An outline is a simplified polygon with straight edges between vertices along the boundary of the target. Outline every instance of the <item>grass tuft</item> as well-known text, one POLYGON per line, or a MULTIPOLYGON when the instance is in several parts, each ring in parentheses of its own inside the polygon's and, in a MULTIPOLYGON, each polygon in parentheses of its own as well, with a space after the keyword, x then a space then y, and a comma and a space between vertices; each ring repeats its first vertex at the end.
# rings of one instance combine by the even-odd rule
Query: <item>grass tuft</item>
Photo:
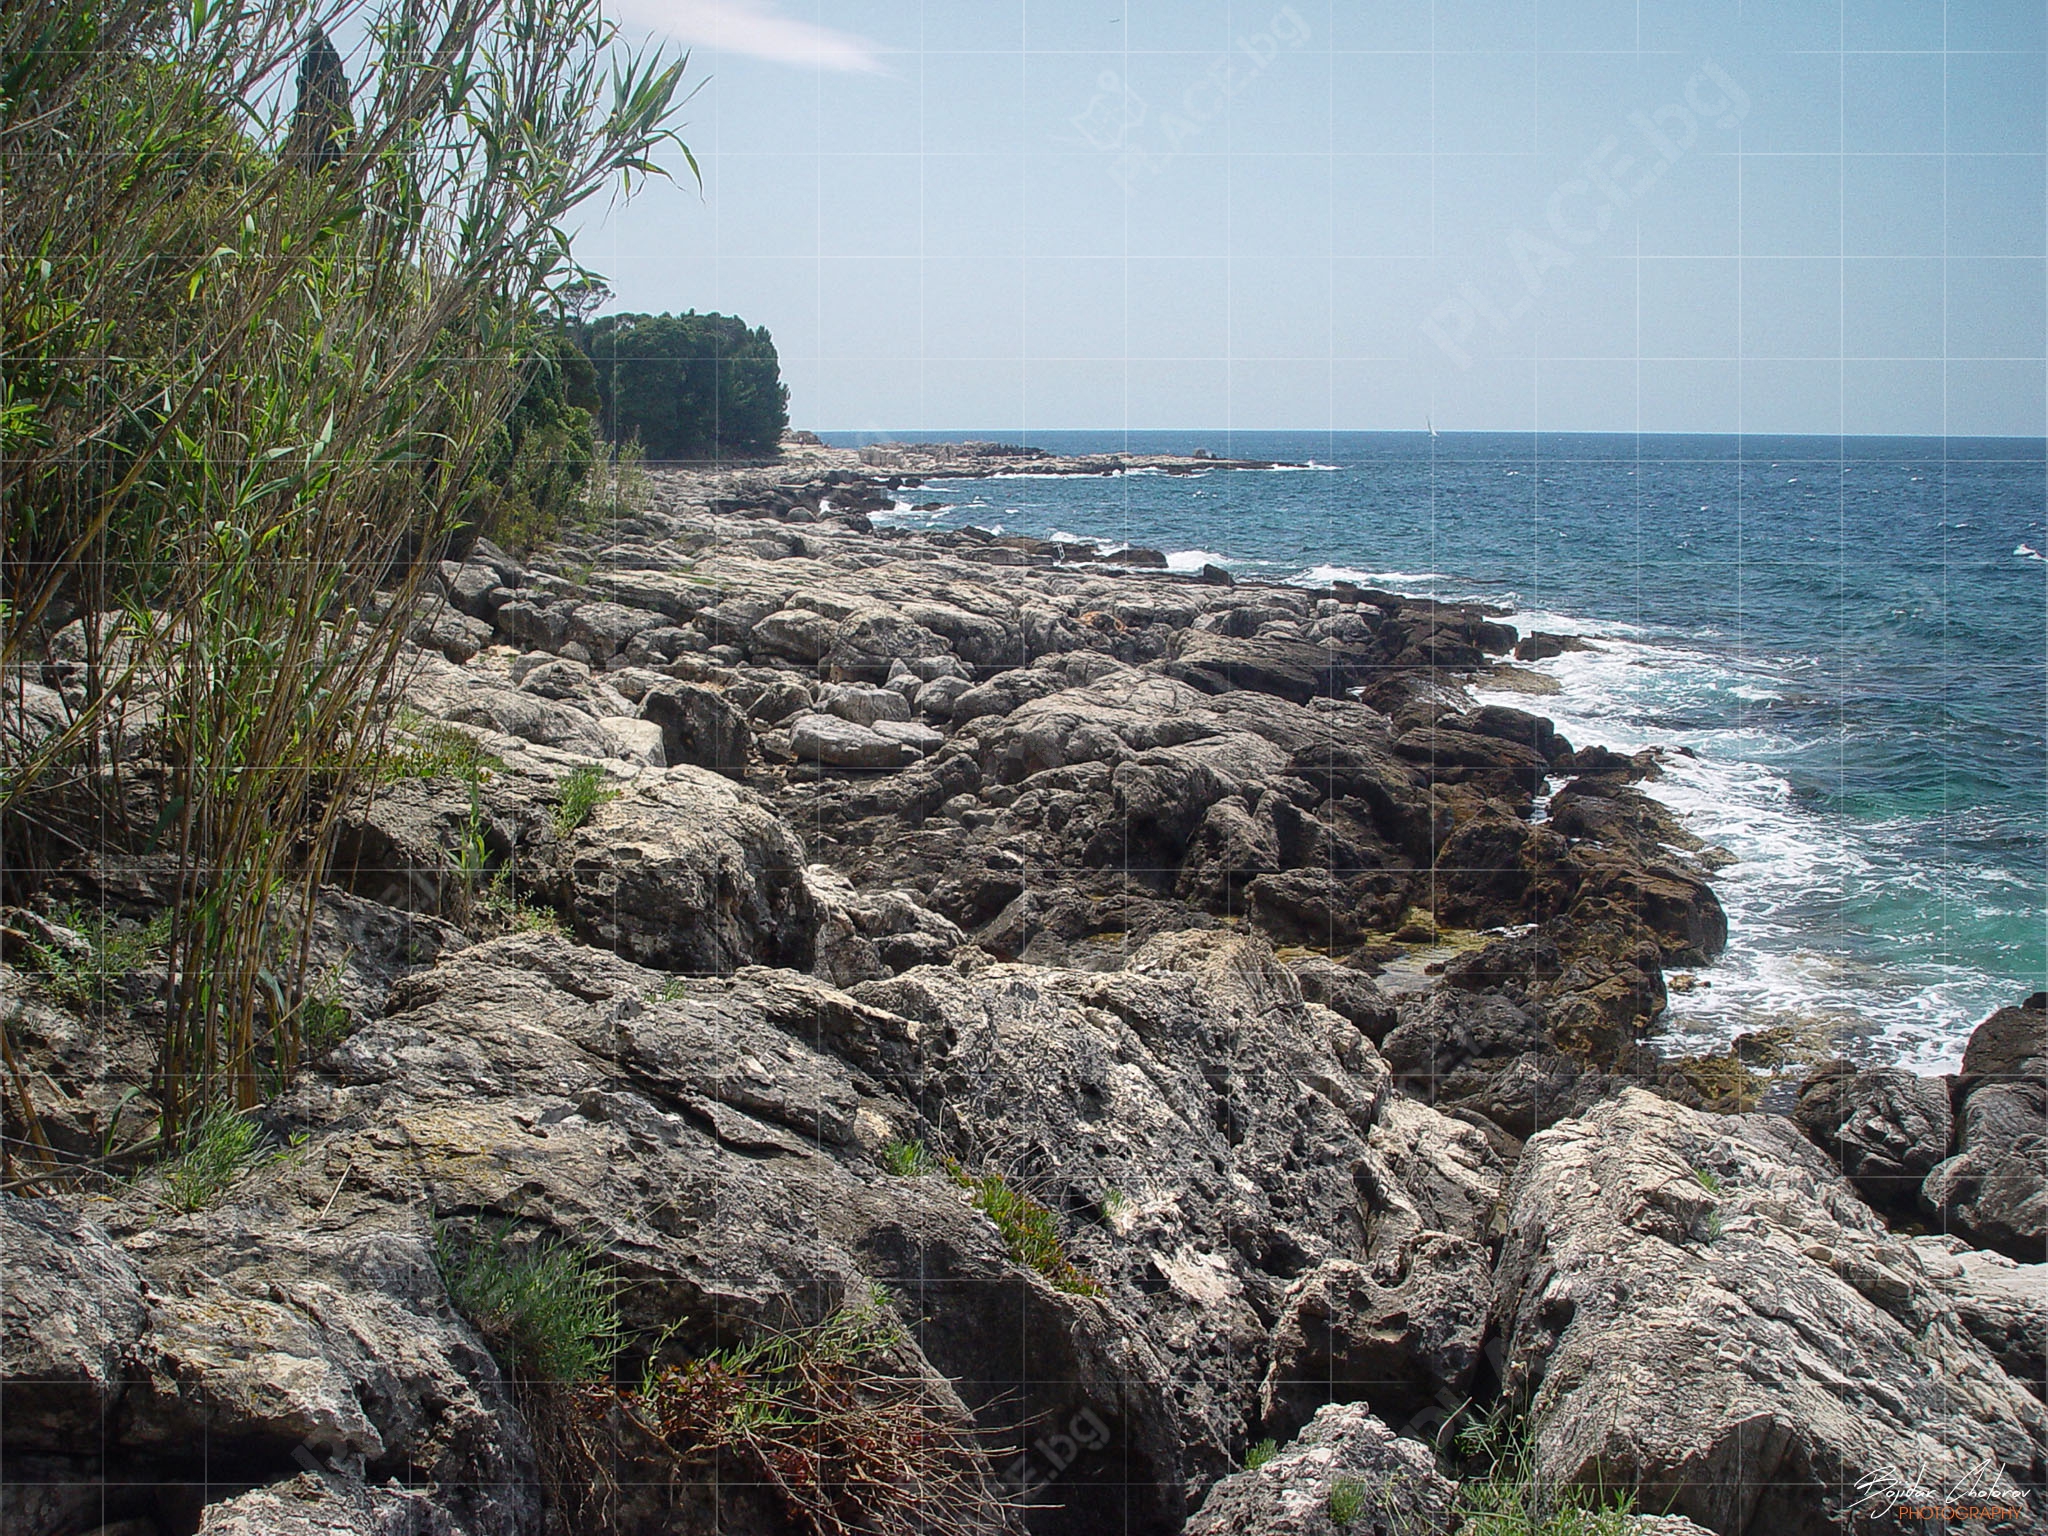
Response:
POLYGON ((347 1007, 335 997, 308 997, 299 1007, 299 1024, 306 1054, 310 1057, 322 1054, 343 1040, 351 1031, 353 1021, 347 1007))
POLYGON ((934 1164, 922 1141, 914 1138, 905 1140, 893 1140, 884 1147, 881 1154, 882 1162, 889 1172, 898 1177, 908 1178, 920 1176, 930 1171, 934 1164))
POLYGON ((553 824, 558 835, 566 837, 587 823, 598 806, 619 797, 620 791, 606 788, 603 770, 594 764, 585 764, 572 771, 561 782, 559 799, 553 815, 553 824))
POLYGON ((1041 1273, 1058 1289, 1071 1294, 1099 1296, 1100 1286, 1076 1268, 1069 1257, 1052 1211, 1031 1197, 1009 1185, 1000 1174, 971 1175, 957 1160, 946 1156, 941 1165, 956 1184, 970 1193, 975 1207, 988 1216, 1002 1234, 1013 1259, 1041 1273))
POLYGON ((27 957, 38 974, 43 991, 55 1002, 78 1012, 109 1003, 119 981, 162 958, 169 941, 171 914, 162 913, 146 924, 122 923, 103 912, 75 904, 53 912, 51 921, 78 934, 86 946, 83 954, 38 941, 27 945, 27 957))
POLYGON ((1466 1457, 1483 1463, 1483 1475, 1461 1483, 1456 1513, 1461 1536, 1626 1536, 1634 1514, 1633 1493, 1607 1494, 1575 1486, 1553 1487, 1542 1484, 1536 1475, 1534 1453, 1526 1423, 1498 1416, 1468 1425, 1458 1436, 1458 1448, 1466 1457))
POLYGON ((1359 1479, 1344 1477, 1333 1482, 1327 1497, 1327 1511, 1331 1520, 1341 1529, 1348 1529, 1361 1515, 1365 1509, 1367 1489, 1359 1479))
POLYGON ((408 707, 401 709, 393 723, 394 735, 376 764, 377 777, 382 783, 406 779, 449 779, 477 786, 507 767, 503 759, 483 748, 472 734, 454 725, 431 719, 408 707))
POLYGON ((554 1237, 515 1247, 508 1227, 482 1234, 450 1225, 439 1230, 436 1259, 452 1304, 476 1329, 508 1375, 518 1380, 571 1385, 605 1379, 622 1343, 615 1281, 588 1248, 554 1237))
POLYGON ((254 1123, 241 1115, 217 1107, 205 1113, 188 1127, 182 1151, 165 1166, 165 1186, 174 1204, 187 1213, 202 1210, 221 1195, 257 1156, 258 1132, 254 1123))
POLYGON ((1276 1441, 1269 1437, 1255 1442, 1246 1450, 1242 1462, 1243 1471, 1255 1471, 1272 1461, 1278 1455, 1278 1446, 1276 1441))
POLYGON ((960 1536, 993 1528, 999 1504, 982 1475, 983 1460, 971 1426, 958 1419, 923 1380, 891 1364, 904 1340, 879 1296, 871 1294, 836 1310, 818 1325, 791 1332, 770 1332, 744 1345, 649 1369, 638 1395, 638 1411, 667 1447, 684 1462, 730 1461, 777 1492, 793 1519, 814 1536, 960 1536))

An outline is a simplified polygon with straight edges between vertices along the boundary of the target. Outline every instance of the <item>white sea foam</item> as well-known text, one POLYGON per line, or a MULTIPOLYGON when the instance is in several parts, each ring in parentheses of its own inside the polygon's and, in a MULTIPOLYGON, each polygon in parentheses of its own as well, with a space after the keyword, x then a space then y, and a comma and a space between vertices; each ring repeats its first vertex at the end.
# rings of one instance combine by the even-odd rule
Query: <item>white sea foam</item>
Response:
POLYGON ((958 508, 952 503, 944 503, 937 507, 923 507, 898 498, 889 508, 869 514, 871 523, 887 526, 916 526, 928 524, 958 508))
POLYGON ((1699 990, 1673 993, 1665 1023, 1675 1049, 1720 1049, 1737 1034, 1787 1023, 1834 1032, 1843 1053, 1929 1072, 1954 1071, 1969 1029, 2004 998, 2010 982, 1970 968, 1874 954, 1854 923, 1850 903, 1871 890, 1943 889, 1949 873, 1927 867, 1908 852, 1911 823, 1846 830, 1798 801, 1786 776, 1770 765, 1816 744, 1747 716, 1744 724, 1673 730, 1674 719, 1733 719, 1727 699, 1768 702, 1780 696, 1783 681, 1758 667, 1559 614, 1517 613, 1518 627, 1583 635, 1600 649, 1566 653, 1534 665, 1559 683, 1561 692, 1537 703, 1518 693, 1476 687, 1481 698, 1543 712, 1577 745, 1597 743, 1626 753, 1650 746, 1684 746, 1696 755, 1667 754, 1661 777, 1640 787, 1679 814, 1694 834, 1736 856, 1713 880, 1730 925, 1727 953, 1700 973, 1699 990))
POLYGON ((1229 557, 1211 551, 1198 549, 1194 550, 1168 551, 1166 555, 1167 569, 1176 572, 1197 572, 1206 565, 1222 566, 1228 563, 1229 557))

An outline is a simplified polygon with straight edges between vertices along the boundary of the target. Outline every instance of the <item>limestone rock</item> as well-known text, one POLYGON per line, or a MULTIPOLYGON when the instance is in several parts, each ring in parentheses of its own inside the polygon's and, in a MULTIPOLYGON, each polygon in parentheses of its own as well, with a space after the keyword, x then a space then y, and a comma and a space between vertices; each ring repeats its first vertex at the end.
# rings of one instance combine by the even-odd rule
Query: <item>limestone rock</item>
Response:
MULTIPOLYGON (((1633 1089, 1529 1141, 1508 1196, 1507 1231, 1496 1273, 1495 1316, 1506 1341, 1505 1394, 1528 1403, 1538 1477, 1639 1489, 1641 1506, 1681 1514, 1724 1536, 1760 1529, 1800 1536, 1840 1530, 1861 1479, 1905 1468, 1943 1487, 1970 1471, 1987 1498, 2048 1514, 2035 1481, 2048 1443, 2048 1414, 1984 1352, 1930 1279, 1912 1246, 1890 1236, 1817 1151, 1784 1122, 1764 1116, 1709 1117, 1633 1089)), ((1886 1529, 1868 1509, 1856 1518, 1886 1529)))
POLYGON ((1456 1488, 1438 1472, 1429 1446, 1399 1437, 1359 1403, 1334 1403, 1320 1410, 1306 1431, 1258 1469, 1231 1474, 1216 1483, 1184 1529, 1187 1536, 1409 1536, 1450 1536, 1456 1488), (1359 1504, 1354 1516, 1341 1526, 1333 1517, 1333 1497, 1341 1488, 1359 1504))
POLYGON ((1285 1440, 1325 1402, 1363 1402, 1389 1422, 1402 1423, 1439 1403, 1454 1406, 1466 1398, 1481 1358, 1490 1294, 1490 1261, 1484 1246, 1443 1233, 1423 1233, 1408 1246, 1404 1264, 1372 1268, 1343 1258, 1326 1262, 1296 1281, 1287 1294, 1274 1334, 1273 1361, 1260 1393, 1265 1432, 1285 1440))
POLYGON ((1935 1287, 1951 1301, 1966 1329, 2009 1374, 2039 1397, 2048 1398, 2048 1265, 2016 1263, 2002 1254, 1970 1248, 1958 1238, 1930 1235, 1912 1239, 1935 1287))
POLYGON ((1919 1195, 1922 1208, 1937 1227, 2030 1264, 2048 1258, 2048 1082, 1993 1081, 1973 1087, 1963 1104, 1957 1155, 1940 1163, 1928 1175, 1919 1195))
POLYGON ((854 722, 823 714, 799 715, 790 728, 790 752, 800 760, 832 767, 864 769, 894 769, 917 759, 917 748, 854 722))
POLYGON ((823 712, 864 727, 872 727, 882 721, 909 721, 912 717, 911 705, 900 693, 890 688, 864 684, 827 684, 819 692, 815 700, 816 707, 823 712))
POLYGON ((1817 1072, 1802 1086, 1793 1118, 1866 1198, 1882 1208, 1911 1208, 1928 1173, 1949 1154, 1952 1120, 1946 1083, 1894 1067, 1855 1071, 1843 1068, 1817 1072))
POLYGON ((720 974, 753 962, 808 967, 813 950, 815 917, 802 873, 806 862, 801 842, 759 797, 706 770, 680 765, 595 808, 590 821, 570 835, 560 854, 558 903, 580 937, 644 963, 673 970, 720 974))
POLYGON ((110 1416, 125 1392, 128 1366, 147 1321, 140 1274, 98 1226, 43 1201, 0 1195, 0 1432, 7 1453, 74 1451, 81 1443, 95 1446, 110 1429, 110 1416))
POLYGON ((660 731, 664 762, 670 766, 688 765, 704 768, 733 779, 743 779, 754 754, 754 737, 745 715, 718 689, 685 683, 666 683, 647 692, 640 705, 643 719, 656 725, 660 731))

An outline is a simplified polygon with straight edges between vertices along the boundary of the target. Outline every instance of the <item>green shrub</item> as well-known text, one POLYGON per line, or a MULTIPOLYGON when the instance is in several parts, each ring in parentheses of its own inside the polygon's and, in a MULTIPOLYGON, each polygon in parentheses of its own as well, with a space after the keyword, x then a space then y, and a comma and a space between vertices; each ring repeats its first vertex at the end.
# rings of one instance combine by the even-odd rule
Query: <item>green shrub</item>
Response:
POLYGON ((216 1106, 188 1126, 180 1153, 165 1166, 164 1180, 171 1199, 182 1211, 193 1212, 207 1207, 222 1193, 257 1156, 258 1134, 256 1126, 243 1116, 216 1106))
POLYGON ((171 851, 173 975, 157 1065, 167 1132, 222 1101, 246 1110, 261 1098, 264 1060, 296 1061, 268 998, 298 981, 271 975, 275 931, 311 911, 348 793, 370 780, 412 609, 452 532, 486 505, 493 449, 528 388, 532 346, 571 279, 569 227, 588 198, 657 169, 682 65, 622 55, 596 0, 372 0, 346 8, 359 77, 350 82, 310 0, 244 5, 0 3, 0 168, 8 193, 0 233, 0 455, 7 467, 7 532, 0 544, 0 673, 22 675, 49 658, 50 630, 75 614, 87 656, 71 722, 53 734, 0 718, 0 864, 27 881, 130 827, 138 758, 161 764, 160 825, 119 852, 171 851), (298 59, 299 102, 280 90, 298 59))
POLYGON ((768 332, 730 316, 686 312, 682 314, 612 314, 593 321, 580 337, 595 369, 605 435, 615 443, 637 438, 654 461, 772 455, 788 422, 788 391, 779 379, 779 360, 768 332))
POLYGON ((615 1283, 588 1248, 557 1238, 543 1238, 515 1248, 508 1227, 486 1234, 444 1225, 438 1236, 436 1258, 452 1304, 476 1329, 509 1377, 564 1385, 605 1379, 622 1344, 615 1283))
POLYGON ((1264 1438, 1250 1445, 1243 1456, 1242 1465, 1244 1471, 1255 1471, 1272 1461, 1278 1453, 1277 1442, 1271 1438, 1264 1438))
POLYGON ((595 375, 589 360, 564 331, 544 331, 528 343, 524 389, 485 453, 484 487, 470 516, 478 529, 521 555, 550 542, 564 527, 580 521, 592 468, 597 459, 595 375))
POLYGON ((553 814, 553 824, 558 835, 566 837, 587 823, 598 806, 620 797, 620 792, 606 787, 603 770, 595 764, 584 764, 571 771, 561 782, 558 801, 553 814))

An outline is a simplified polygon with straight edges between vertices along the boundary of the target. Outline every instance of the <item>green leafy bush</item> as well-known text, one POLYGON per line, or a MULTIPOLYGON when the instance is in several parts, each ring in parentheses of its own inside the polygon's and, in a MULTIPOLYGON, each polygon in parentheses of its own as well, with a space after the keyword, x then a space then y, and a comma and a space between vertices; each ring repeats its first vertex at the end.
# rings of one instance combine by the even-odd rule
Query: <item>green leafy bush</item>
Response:
POLYGON ((779 378, 779 361, 770 334, 735 317, 687 312, 680 314, 612 314, 592 322, 580 337, 595 369, 605 435, 615 443, 637 438, 651 460, 700 460, 774 454, 788 421, 788 391, 779 378))
POLYGON ((524 554, 551 540, 564 526, 580 522, 597 457, 596 415, 599 405, 592 365, 567 332, 542 330, 529 344, 524 365, 525 386, 502 426, 492 435, 482 471, 484 486, 470 517, 477 527, 505 546, 524 554))
POLYGON ((436 1258, 452 1304, 470 1322, 508 1373, 518 1379, 561 1385, 605 1379, 622 1343, 615 1282, 588 1248, 557 1238, 544 1238, 516 1247, 508 1227, 487 1234, 448 1225, 438 1235, 436 1258))

